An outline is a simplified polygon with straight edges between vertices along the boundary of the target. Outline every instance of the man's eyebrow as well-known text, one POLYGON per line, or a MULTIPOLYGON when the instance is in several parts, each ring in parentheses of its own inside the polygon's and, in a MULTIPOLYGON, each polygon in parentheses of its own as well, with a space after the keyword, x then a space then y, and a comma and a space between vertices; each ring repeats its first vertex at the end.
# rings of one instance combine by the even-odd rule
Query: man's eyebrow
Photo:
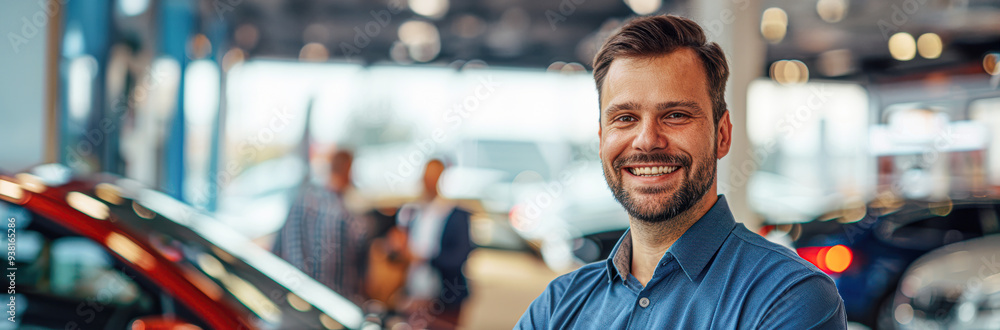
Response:
POLYGON ((698 103, 693 101, 672 101, 668 102, 665 102, 657 104, 657 110, 665 110, 675 108, 690 108, 693 110, 700 111, 702 110, 698 103))
POLYGON ((617 103, 609 106, 604 112, 605 117, 610 117, 614 113, 619 111, 628 110, 636 110, 640 108, 639 104, 634 102, 624 102, 622 103, 617 103))

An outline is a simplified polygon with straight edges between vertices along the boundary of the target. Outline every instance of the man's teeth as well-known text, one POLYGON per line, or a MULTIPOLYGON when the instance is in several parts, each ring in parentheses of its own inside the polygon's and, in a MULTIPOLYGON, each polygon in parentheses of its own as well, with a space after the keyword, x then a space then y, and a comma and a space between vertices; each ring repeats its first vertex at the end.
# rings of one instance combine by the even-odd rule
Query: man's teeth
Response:
POLYGON ((670 173, 676 170, 679 167, 673 166, 659 166, 657 167, 638 167, 628 168, 629 172, 635 175, 642 176, 657 176, 670 173))

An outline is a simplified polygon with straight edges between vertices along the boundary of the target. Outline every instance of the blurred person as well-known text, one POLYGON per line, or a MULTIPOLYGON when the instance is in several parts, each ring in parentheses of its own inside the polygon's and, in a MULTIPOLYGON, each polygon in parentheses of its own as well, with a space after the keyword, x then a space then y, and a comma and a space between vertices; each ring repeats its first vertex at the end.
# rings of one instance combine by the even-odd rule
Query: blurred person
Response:
POLYGON ((290 209, 286 222, 277 234, 273 248, 273 253, 346 298, 360 304, 366 300, 362 291, 366 247, 367 227, 363 217, 353 215, 346 204, 351 187, 350 177, 353 155, 350 151, 338 150, 332 155, 330 163, 330 177, 325 186, 319 186, 309 183, 304 184, 299 194, 290 209))
POLYGON ((724 98, 725 84, 730 70, 720 46, 707 42, 703 29, 690 19, 667 15, 636 18, 608 38, 594 59, 594 74, 600 102, 599 153, 608 185, 617 200, 629 214, 630 226, 605 261, 592 263, 552 281, 545 290, 528 308, 515 327, 539 329, 562 328, 654 329, 677 328, 708 329, 846 329, 845 307, 831 278, 787 248, 770 242, 735 221, 724 196, 717 194, 716 163, 730 151, 732 126, 724 98))
POLYGON ((458 207, 456 203, 439 195, 438 184, 445 165, 441 160, 433 159, 426 164, 423 179, 423 193, 419 201, 405 205, 400 210, 398 214, 399 225, 407 234, 407 245, 411 260, 405 284, 406 295, 410 301, 408 309, 413 322, 425 322, 429 328, 454 328, 458 323, 463 302, 469 295, 467 280, 462 271, 464 265, 473 247, 470 236, 469 225, 470 213, 458 207))

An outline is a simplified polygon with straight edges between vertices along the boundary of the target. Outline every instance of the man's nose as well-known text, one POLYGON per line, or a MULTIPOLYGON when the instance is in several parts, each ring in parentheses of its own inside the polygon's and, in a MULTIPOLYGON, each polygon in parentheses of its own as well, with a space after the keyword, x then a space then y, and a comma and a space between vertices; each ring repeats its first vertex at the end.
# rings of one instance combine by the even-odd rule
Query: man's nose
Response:
POLYGON ((667 139, 662 130, 661 124, 655 120, 644 120, 640 123, 638 135, 633 139, 632 147, 640 151, 649 152, 661 149, 665 149, 667 146, 667 139))

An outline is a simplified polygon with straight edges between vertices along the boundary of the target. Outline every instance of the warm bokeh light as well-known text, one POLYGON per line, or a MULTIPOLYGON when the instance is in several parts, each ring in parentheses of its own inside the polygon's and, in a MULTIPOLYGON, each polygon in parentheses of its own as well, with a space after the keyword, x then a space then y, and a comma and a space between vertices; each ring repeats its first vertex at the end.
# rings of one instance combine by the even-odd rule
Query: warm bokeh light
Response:
POLYGON ((803 247, 796 249, 797 254, 807 261, 813 264, 822 271, 828 273, 840 273, 849 268, 853 260, 853 253, 850 248, 843 245, 836 245, 834 246, 825 246, 803 247))
POLYGON ((307 302, 298 296, 293 293, 288 293, 286 299, 291 307, 297 310, 302 312, 306 312, 310 310, 312 306, 307 302))
POLYGON ((314 43, 309 43, 303 46, 299 54, 299 61, 318 62, 323 62, 329 60, 329 53, 326 47, 322 44, 313 42, 314 43))
POLYGON ((37 176, 27 173, 20 173, 14 176, 20 181, 20 186, 24 189, 36 193, 43 193, 47 188, 43 180, 37 176))
POLYGON ((409 46, 434 42, 439 39, 437 28, 429 22, 416 20, 412 20, 402 23, 398 30, 398 36, 401 42, 409 46))
POLYGON ((897 306, 894 311, 894 317, 897 322, 904 325, 910 323, 913 319, 914 311, 911 305, 904 303, 904 304, 897 306))
POLYGON ((637 14, 642 15, 646 15, 651 14, 655 12, 661 8, 662 2, 661 0, 625 0, 625 3, 637 14))
POLYGON ((234 39, 237 45, 244 49, 251 49, 255 47, 259 40, 259 30, 253 25, 248 23, 240 25, 235 31, 234 34, 234 39))
POLYGON ((851 73, 854 69, 853 62, 854 56, 851 50, 847 49, 836 49, 822 52, 816 62, 819 70, 823 75, 830 76, 839 76, 851 73))
POLYGON ((0 179, 0 194, 14 200, 20 200, 23 196, 23 191, 19 185, 13 182, 6 180, 0 179))
POLYGON ((848 5, 848 0, 819 0, 816 6, 817 12, 824 21, 831 23, 835 23, 841 21, 847 13, 848 5))
POLYGON ((319 318, 322 325, 327 329, 342 329, 345 327, 331 317, 325 314, 321 314, 319 318))
POLYGON ((917 46, 913 36, 905 32, 899 32, 890 37, 888 44, 889 50, 892 57, 897 60, 906 61, 913 59, 916 56, 917 46))
POLYGON ((451 26, 452 33, 453 33, 463 38, 469 38, 467 39, 475 38, 482 35, 486 30, 486 24, 483 20, 476 16, 471 14, 465 14, 454 20, 451 26))
POLYGON ((773 63, 770 68, 770 75, 773 80, 778 83, 784 85, 799 84, 807 82, 809 78, 809 71, 807 66, 802 62, 798 60, 780 60, 773 63))
POLYGON ((991 75, 996 75, 1000 74, 1000 58, 1000 54, 996 53, 990 53, 985 55, 983 59, 983 67, 986 72, 991 75))
POLYGON ((431 18, 438 18, 443 17, 448 10, 449 6, 449 0, 409 0, 408 3, 410 8, 414 13, 431 18))
POLYGON ((929 206, 930 212, 932 214, 943 217, 946 216, 952 212, 954 206, 952 201, 949 197, 939 201, 931 202, 929 206))
POLYGON ((566 62, 560 61, 556 61, 549 65, 546 70, 549 72, 560 72, 562 69, 566 64, 566 62))
POLYGON ((761 33, 766 40, 771 43, 777 43, 782 41, 786 35, 788 24, 788 17, 785 11, 779 8, 773 7, 765 10, 763 13, 761 21, 761 33))
POLYGON ((122 203, 123 199, 120 192, 120 188, 111 184, 105 183, 99 183, 95 188, 95 194, 101 199, 109 203, 113 204, 118 205, 122 203))
POLYGON ((199 268, 206 274, 214 278, 219 279, 225 277, 228 273, 225 268, 223 264, 217 259, 206 253, 198 254, 197 261, 199 268))
POLYGON ((212 45, 208 37, 203 34, 197 34, 189 41, 188 46, 188 54, 191 59, 201 59, 206 57, 210 55, 212 51, 212 45))
POLYGON ((227 53, 223 56, 222 63, 222 67, 224 71, 228 71, 230 69, 234 66, 239 64, 245 61, 245 53, 239 48, 235 48, 235 47, 226 52, 227 53))
POLYGON ((104 220, 108 218, 109 214, 109 209, 107 205, 91 197, 79 192, 74 192, 67 193, 66 200, 69 205, 75 209, 93 218, 100 220, 104 220))
POLYGON ((842 245, 837 245, 832 247, 826 252, 825 259, 825 265, 830 271, 840 273, 847 269, 851 263, 853 258, 851 251, 846 247, 842 245))
POLYGON ((137 203, 138 202, 133 201, 132 203, 132 207, 136 214, 140 217, 146 219, 151 219, 155 217, 156 215, 154 212, 144 207, 137 203))
POLYGON ((147 270, 152 270, 156 264, 153 259, 153 256, 143 249, 136 243, 132 240, 118 233, 110 233, 105 240, 107 247, 121 256, 130 262, 139 266, 147 270))
POLYGON ((934 33, 925 33, 920 36, 917 41, 917 49, 920 56, 929 59, 936 59, 942 54, 943 48, 943 43, 940 37, 934 33))
POLYGON ((441 44, 439 32, 435 25, 425 21, 411 20, 400 25, 398 32, 398 36, 400 40, 406 47, 410 56, 414 61, 421 62, 427 62, 436 58, 440 51, 441 44))

